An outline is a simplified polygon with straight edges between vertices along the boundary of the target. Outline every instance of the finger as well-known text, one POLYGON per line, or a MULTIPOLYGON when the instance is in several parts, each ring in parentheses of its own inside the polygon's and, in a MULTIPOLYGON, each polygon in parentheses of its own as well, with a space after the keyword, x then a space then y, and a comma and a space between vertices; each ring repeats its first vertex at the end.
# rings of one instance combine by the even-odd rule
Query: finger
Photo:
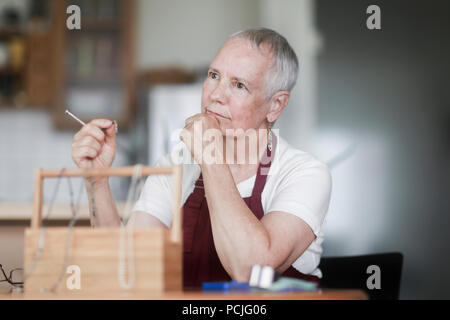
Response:
POLYGON ((180 140, 186 143, 191 143, 192 137, 192 135, 190 129, 190 125, 189 125, 182 129, 179 136, 180 140))
POLYGON ((85 136, 85 137, 74 143, 76 148, 83 147, 85 146, 90 147, 98 151, 99 150, 101 149, 101 143, 99 143, 96 139, 91 136, 85 136))
POLYGON ((200 117, 204 115, 205 114, 200 113, 189 117, 185 120, 185 124, 191 123, 193 122, 200 117))
POLYGON ((216 116, 215 116, 211 114, 204 114, 204 117, 203 117, 206 122, 204 123, 207 124, 211 124, 211 122, 215 124, 216 125, 220 124, 219 123, 219 121, 216 116))
POLYGON ((106 129, 110 127, 113 123, 114 122, 108 119, 95 119, 93 120, 88 123, 96 126, 98 126, 97 127, 106 129))
POLYGON ((187 128, 185 126, 180 132, 179 136, 180 140, 182 140, 186 138, 188 133, 189 133, 187 128))
POLYGON ((90 147, 86 146, 84 146, 79 148, 75 155, 75 158, 79 159, 83 159, 88 158, 93 159, 97 157, 98 152, 94 149, 90 147))
POLYGON ((89 123, 84 126, 83 127, 75 136, 74 141, 78 141, 82 139, 86 136, 91 136, 96 139, 99 143, 103 143, 105 138, 105 134, 101 129, 101 128, 93 124, 89 123))
POLYGON ((109 145, 114 147, 116 144, 116 126, 113 121, 111 125, 111 126, 105 129, 104 134, 105 132, 105 143, 109 145))
POLYGON ((195 122, 190 122, 186 123, 184 128, 182 129, 187 130, 189 131, 192 127, 193 127, 194 123, 195 122))
POLYGON ((99 128, 101 129, 105 129, 109 127, 113 123, 111 120, 105 119, 94 119, 87 124, 83 126, 83 128, 79 131, 75 137, 79 137, 81 134, 82 136, 85 131, 83 129, 87 128, 85 127, 90 127, 94 126, 99 128))

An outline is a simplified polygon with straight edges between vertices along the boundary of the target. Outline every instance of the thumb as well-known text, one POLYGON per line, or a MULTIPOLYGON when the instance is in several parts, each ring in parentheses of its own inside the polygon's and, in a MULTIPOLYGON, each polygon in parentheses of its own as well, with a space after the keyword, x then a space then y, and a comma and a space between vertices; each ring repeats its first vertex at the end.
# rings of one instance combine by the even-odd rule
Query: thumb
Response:
POLYGON ((107 145, 112 147, 115 148, 116 144, 116 127, 115 122, 112 122, 110 126, 106 128, 105 129, 105 142, 107 145))

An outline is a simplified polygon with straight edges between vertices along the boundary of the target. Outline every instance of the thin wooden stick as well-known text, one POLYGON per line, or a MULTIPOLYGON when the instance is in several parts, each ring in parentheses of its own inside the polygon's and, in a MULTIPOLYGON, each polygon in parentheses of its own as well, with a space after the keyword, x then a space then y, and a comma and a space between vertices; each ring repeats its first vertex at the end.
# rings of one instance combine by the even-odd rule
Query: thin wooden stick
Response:
MULTIPOLYGON (((56 178, 60 176, 67 177, 104 177, 109 176, 124 177, 128 177, 134 175, 134 166, 130 166, 126 167, 107 168, 81 169, 65 169, 61 175, 61 170, 41 170, 41 178, 56 178)), ((173 174, 174 167, 156 167, 142 166, 142 176, 146 176, 154 174, 173 174)))
POLYGON ((181 165, 174 166, 173 179, 174 184, 173 212, 173 216, 170 236, 172 243, 181 243, 182 233, 182 217, 180 205, 181 205, 182 181, 182 169, 181 165))
POLYGON ((43 183, 42 170, 40 169, 36 169, 34 175, 34 183, 33 202, 32 211, 31 228, 36 229, 38 229, 41 225, 42 211, 43 189, 43 183))

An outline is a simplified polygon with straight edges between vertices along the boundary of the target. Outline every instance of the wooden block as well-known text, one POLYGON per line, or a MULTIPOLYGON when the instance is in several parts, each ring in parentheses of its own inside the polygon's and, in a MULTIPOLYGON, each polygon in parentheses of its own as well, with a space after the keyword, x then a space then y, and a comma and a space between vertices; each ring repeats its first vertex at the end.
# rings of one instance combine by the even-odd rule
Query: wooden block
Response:
MULTIPOLYGON (((67 265, 77 265, 81 272, 81 290, 70 290, 66 285, 67 279, 72 275, 65 273, 54 292, 60 293, 119 292, 127 291, 119 286, 118 275, 120 228, 106 228, 92 229, 88 227, 77 227, 72 230, 72 243, 68 254, 67 265)), ((158 292, 182 289, 182 253, 181 243, 174 243, 170 241, 170 234, 168 230, 154 228, 142 229, 133 229, 135 282, 131 292, 158 292)), ((35 292, 41 292, 42 288, 51 288, 59 279, 63 270, 68 228, 62 227, 45 228, 45 234, 43 250, 31 273, 26 279, 24 289, 26 293, 35 292)), ((24 258, 25 274, 29 272, 38 247, 42 229, 36 229, 26 228, 25 233, 25 254, 24 258)), ((126 235, 123 244, 127 248, 126 235)))

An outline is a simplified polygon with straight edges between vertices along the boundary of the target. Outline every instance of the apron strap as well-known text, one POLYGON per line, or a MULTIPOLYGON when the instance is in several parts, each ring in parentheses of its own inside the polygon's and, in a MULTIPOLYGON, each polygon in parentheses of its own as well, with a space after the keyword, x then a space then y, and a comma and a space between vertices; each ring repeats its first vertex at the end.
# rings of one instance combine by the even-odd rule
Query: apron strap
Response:
POLYGON ((261 200, 261 195, 265 185, 267 178, 272 162, 275 157, 275 155, 277 144, 277 138, 275 134, 273 134, 272 143, 272 151, 270 151, 268 147, 264 153, 259 165, 252 194, 252 198, 257 197, 261 200))

